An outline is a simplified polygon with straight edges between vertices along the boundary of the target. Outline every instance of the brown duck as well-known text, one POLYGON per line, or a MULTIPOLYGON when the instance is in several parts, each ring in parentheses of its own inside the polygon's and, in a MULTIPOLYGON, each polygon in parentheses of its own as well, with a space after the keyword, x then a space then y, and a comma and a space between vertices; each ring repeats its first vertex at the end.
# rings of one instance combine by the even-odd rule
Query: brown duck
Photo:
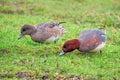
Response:
POLYGON ((66 22, 58 22, 60 23, 52 22, 45 22, 40 24, 38 24, 35 28, 33 25, 25 24, 21 29, 21 34, 20 34, 18 39, 19 39, 26 35, 30 35, 31 39, 36 42, 42 42, 46 43, 57 42, 55 41, 59 40, 60 37, 65 33, 66 33, 66 30, 61 26, 59 25, 66 22))

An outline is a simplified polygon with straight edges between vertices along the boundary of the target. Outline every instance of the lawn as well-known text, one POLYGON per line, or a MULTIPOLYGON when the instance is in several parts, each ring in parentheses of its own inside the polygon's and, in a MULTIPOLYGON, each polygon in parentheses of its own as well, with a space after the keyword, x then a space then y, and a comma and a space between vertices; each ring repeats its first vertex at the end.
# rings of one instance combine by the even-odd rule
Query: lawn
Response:
POLYGON ((118 0, 104 0, 106 1, 100 0, 46 0, 0 0, 0 79, 3 80, 13 80, 20 79, 37 80, 35 79, 44 80, 120 80, 120 1, 118 0), (107 38, 107 42, 101 54, 99 52, 97 53, 91 53, 83 54, 76 50, 67 54, 63 56, 61 56, 57 55, 61 52, 61 47, 64 42, 65 41, 69 39, 73 39, 78 37, 79 33, 87 29, 91 29, 94 28, 101 28, 106 32, 107 38), (30 24, 34 25, 38 24, 42 22, 51 22, 49 21, 59 22, 64 21, 67 23, 61 24, 66 29, 67 33, 62 36, 58 42, 54 43, 47 44, 43 43, 37 43, 32 41, 29 36, 27 36, 18 41, 18 37, 20 33, 20 28, 25 24, 30 24))

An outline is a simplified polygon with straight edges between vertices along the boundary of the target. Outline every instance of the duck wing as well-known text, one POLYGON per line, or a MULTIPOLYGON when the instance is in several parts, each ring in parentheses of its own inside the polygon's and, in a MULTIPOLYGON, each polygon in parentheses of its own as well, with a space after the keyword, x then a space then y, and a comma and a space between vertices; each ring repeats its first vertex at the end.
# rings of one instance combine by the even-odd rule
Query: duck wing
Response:
POLYGON ((38 24, 37 27, 38 30, 47 31, 51 33, 52 32, 57 32, 55 31, 62 33, 62 34, 67 32, 66 31, 62 26, 59 25, 66 22, 58 22, 60 23, 52 22, 43 22, 45 23, 38 24))
POLYGON ((103 44, 101 43, 106 41, 106 37, 103 31, 102 31, 98 29, 94 29, 92 30, 87 30, 81 33, 78 39, 79 39, 81 43, 79 49, 81 52, 86 52, 90 51, 94 49, 101 44, 103 44))

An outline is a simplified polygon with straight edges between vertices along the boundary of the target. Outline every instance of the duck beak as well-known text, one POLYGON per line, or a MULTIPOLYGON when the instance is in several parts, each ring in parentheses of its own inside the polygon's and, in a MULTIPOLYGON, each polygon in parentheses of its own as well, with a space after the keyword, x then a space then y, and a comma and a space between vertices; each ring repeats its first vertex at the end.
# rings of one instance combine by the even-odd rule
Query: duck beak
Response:
POLYGON ((21 33, 18 38, 18 40, 22 38, 24 35, 21 33))
POLYGON ((63 50, 62 51, 59 55, 60 56, 64 55, 65 53, 63 50))

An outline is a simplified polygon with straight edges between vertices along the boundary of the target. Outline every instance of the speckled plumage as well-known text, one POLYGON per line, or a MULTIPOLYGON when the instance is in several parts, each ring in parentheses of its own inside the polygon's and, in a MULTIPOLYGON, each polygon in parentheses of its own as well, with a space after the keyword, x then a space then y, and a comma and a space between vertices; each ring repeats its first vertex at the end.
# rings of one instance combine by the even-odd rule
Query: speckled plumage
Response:
POLYGON ((60 27, 60 23, 52 22, 47 22, 39 24, 35 27, 31 25, 24 25, 21 29, 21 34, 26 35, 30 35, 32 40, 36 42, 43 42, 48 43, 56 41, 65 33, 66 33, 66 31, 61 25, 60 27))

